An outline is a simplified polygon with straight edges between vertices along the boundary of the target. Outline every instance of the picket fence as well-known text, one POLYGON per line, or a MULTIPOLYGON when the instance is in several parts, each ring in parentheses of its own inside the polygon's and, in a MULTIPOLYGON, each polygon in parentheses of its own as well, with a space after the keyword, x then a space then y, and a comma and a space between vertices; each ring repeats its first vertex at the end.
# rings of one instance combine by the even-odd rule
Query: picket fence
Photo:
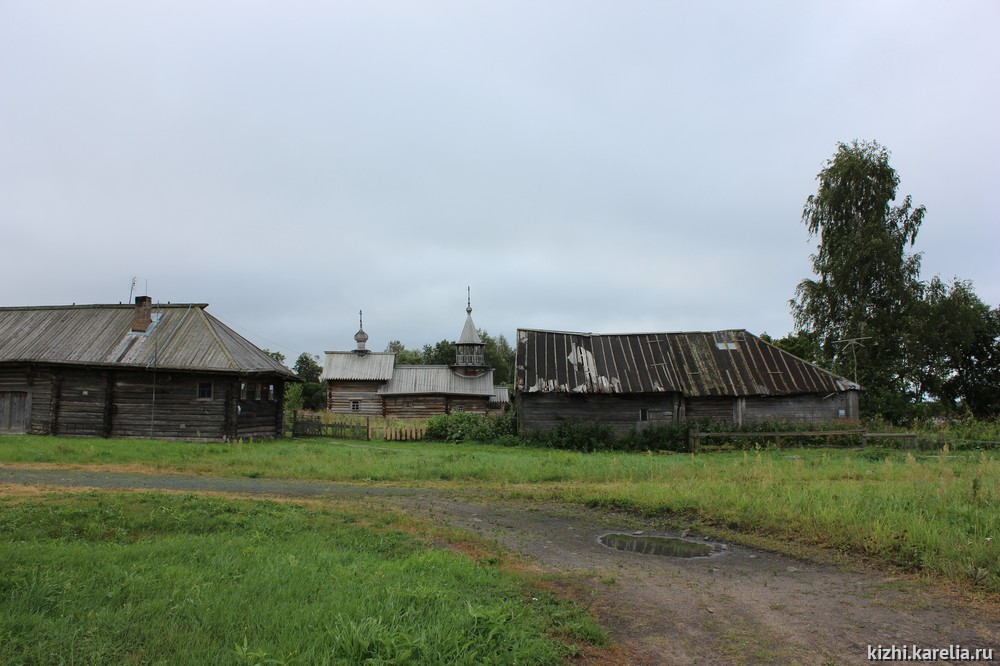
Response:
POLYGON ((292 415, 291 431, 293 437, 320 437, 372 441, 420 441, 426 436, 426 420, 408 420, 371 417, 356 417, 351 415, 322 412, 318 413, 295 411, 292 415))

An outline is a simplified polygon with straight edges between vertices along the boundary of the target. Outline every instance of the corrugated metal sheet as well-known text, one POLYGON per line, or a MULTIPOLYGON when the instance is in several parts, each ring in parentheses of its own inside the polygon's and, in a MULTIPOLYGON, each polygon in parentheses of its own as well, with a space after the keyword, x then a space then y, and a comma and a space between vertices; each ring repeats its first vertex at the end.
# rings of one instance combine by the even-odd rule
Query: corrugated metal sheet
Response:
POLYGON ((680 333, 644 333, 601 335, 582 333, 519 329, 517 336, 516 365, 516 387, 527 392, 610 393, 676 392, 691 397, 724 396, 770 396, 809 393, 833 393, 859 388, 856 384, 785 352, 744 330, 680 333))
POLYGON ((490 402, 501 404, 506 404, 510 403, 509 391, 507 387, 494 386, 494 395, 490 402))
POLYGON ((448 366, 396 366, 391 379, 379 389, 378 393, 384 395, 441 394, 487 396, 491 399, 494 395, 493 376, 492 369, 477 377, 467 377, 456 373, 448 366))
POLYGON ((331 352, 327 351, 323 371, 320 377, 321 381, 332 380, 387 381, 392 377, 395 360, 395 353, 389 352, 370 352, 361 356, 350 351, 342 352, 331 352))
POLYGON ((292 379, 292 372, 205 311, 206 304, 153 305, 153 325, 144 333, 131 333, 134 309, 133 305, 100 305, 0 308, 0 362, 64 363, 93 366, 118 366, 166 369, 280 374, 292 379))

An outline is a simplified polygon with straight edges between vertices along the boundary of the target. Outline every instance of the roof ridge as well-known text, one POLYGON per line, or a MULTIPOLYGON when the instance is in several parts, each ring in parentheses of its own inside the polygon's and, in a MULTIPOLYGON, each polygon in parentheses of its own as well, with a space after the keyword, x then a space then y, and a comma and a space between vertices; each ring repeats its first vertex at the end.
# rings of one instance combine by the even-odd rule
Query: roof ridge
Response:
POLYGON ((200 309, 201 316, 209 331, 233 369, 239 370, 240 369, 239 365, 226 345, 218 334, 213 323, 204 309, 200 309))
MULTIPOLYGON (((67 305, 0 306, 0 311, 19 311, 32 310, 36 311, 51 310, 96 309, 134 309, 136 305, 127 303, 109 304, 74 304, 67 305)), ((154 303, 151 307, 164 309, 169 308, 180 308, 195 307, 203 309, 208 307, 208 303, 154 303)))

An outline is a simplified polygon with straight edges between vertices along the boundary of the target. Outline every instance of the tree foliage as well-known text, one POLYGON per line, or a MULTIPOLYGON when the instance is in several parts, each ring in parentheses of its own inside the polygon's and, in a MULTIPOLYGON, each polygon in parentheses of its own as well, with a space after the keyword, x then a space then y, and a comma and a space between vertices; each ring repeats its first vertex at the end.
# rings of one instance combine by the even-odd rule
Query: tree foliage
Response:
MULTIPOLYGON (((387 345, 384 351, 396 353, 396 365, 450 365, 456 362, 456 343, 443 339, 434 345, 425 344, 420 351, 409 349, 399 340, 392 340, 387 345)), ((503 385, 512 385, 515 351, 503 334, 495 338, 486 331, 481 329, 477 332, 484 344, 484 359, 487 366, 494 369, 494 382, 503 385)))
POLYGON ((454 343, 444 339, 433 345, 425 344, 422 351, 425 364, 432 365, 445 365, 454 364, 456 360, 456 348, 454 343))
POLYGON ((424 357, 421 351, 407 349, 401 341, 397 340, 392 340, 386 346, 385 351, 396 353, 395 365, 420 365, 424 364, 424 357))
POLYGON ((494 369, 494 382, 499 385, 513 386, 513 380, 515 352, 503 334, 495 338, 491 336, 484 330, 479 330, 479 334, 485 345, 484 353, 486 365, 494 369))
POLYGON ((1000 308, 992 309, 976 296, 971 282, 956 279, 949 285, 936 276, 925 286, 922 298, 918 304, 909 335, 908 347, 911 352, 912 373, 917 397, 928 396, 936 399, 951 413, 966 411, 978 417, 994 418, 1000 414, 1000 308))
POLYGON ((268 349, 261 350, 266 354, 270 356, 279 363, 284 364, 286 357, 283 353, 276 351, 272 351, 268 349))
POLYGON ((889 151, 876 142, 842 143, 818 175, 818 192, 808 197, 801 217, 811 237, 819 238, 818 250, 811 258, 815 278, 801 281, 791 302, 797 331, 815 335, 821 361, 843 375, 856 378, 866 389, 861 404, 866 413, 881 413, 891 417, 906 404, 905 340, 902 334, 912 317, 922 289, 919 280, 920 254, 909 254, 926 212, 923 206, 913 207, 910 196, 893 206, 900 177, 889 163, 889 151), (853 347, 841 341, 862 338, 853 347))
POLYGON ((322 371, 322 366, 318 363, 319 357, 303 352, 298 358, 293 366, 293 370, 297 376, 306 382, 318 382, 322 371))
POLYGON ((760 337, 765 341, 804 360, 814 363, 821 363, 821 352, 815 333, 803 331, 796 332, 779 339, 774 339, 766 333, 762 333, 760 337))
POLYGON ((773 344, 849 377, 856 376, 862 387, 862 413, 902 421, 914 413, 915 404, 931 400, 949 413, 965 413, 988 418, 1000 416, 1000 309, 993 309, 978 298, 970 282, 955 279, 949 284, 936 277, 926 283, 920 280, 920 254, 910 253, 926 212, 922 206, 913 207, 909 196, 894 206, 899 177, 889 163, 889 152, 876 142, 842 143, 817 177, 819 191, 808 198, 801 217, 811 236, 820 239, 816 254, 811 256, 815 278, 801 281, 791 302, 797 332, 773 344))

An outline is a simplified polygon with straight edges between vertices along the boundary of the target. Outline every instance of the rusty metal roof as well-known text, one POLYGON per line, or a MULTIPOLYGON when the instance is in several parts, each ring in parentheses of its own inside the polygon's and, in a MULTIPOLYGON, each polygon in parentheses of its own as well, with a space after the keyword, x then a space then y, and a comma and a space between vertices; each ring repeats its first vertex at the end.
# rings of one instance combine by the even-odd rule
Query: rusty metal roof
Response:
POLYGON ((153 324, 144 332, 131 332, 135 305, 85 305, 0 308, 0 362, 56 363, 89 366, 150 368, 192 371, 235 372, 246 374, 278 374, 290 379, 296 378, 291 371, 204 310, 208 304, 153 304, 152 309, 153 324))
POLYGON ((486 396, 492 399, 494 395, 493 376, 491 369, 476 377, 464 376, 454 371, 450 366, 442 365, 409 366, 401 365, 395 367, 392 377, 386 384, 379 388, 378 393, 385 395, 437 394, 486 396))
POLYGON ((729 330, 710 332, 599 334, 520 329, 517 333, 516 368, 516 389, 524 392, 623 393, 674 392, 693 397, 720 396, 773 396, 809 393, 832 393, 861 388, 854 383, 780 349, 744 330, 729 330))
POLYGON ((387 381, 392 377, 395 360, 395 352, 368 352, 364 354, 358 354, 353 351, 327 351, 323 370, 319 381, 334 380, 387 381))

